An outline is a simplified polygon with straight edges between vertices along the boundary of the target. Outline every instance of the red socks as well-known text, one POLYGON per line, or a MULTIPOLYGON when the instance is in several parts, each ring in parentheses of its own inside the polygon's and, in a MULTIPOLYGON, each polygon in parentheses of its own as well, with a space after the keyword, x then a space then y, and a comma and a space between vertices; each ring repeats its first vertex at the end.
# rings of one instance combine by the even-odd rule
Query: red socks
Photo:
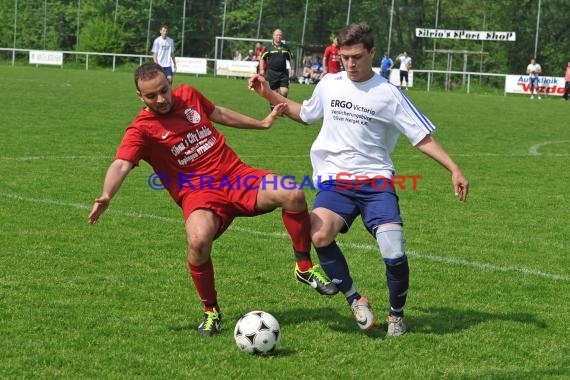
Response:
POLYGON ((191 277, 200 298, 205 307, 205 311, 211 311, 214 309, 219 310, 219 307, 217 303, 217 293, 215 287, 214 271, 211 257, 206 263, 196 266, 189 263, 190 273, 191 277))
POLYGON ((311 242, 310 241, 310 218, 307 208, 301 211, 282 210, 282 219, 285 227, 290 235, 295 253, 295 257, 297 264, 299 270, 304 272, 313 267, 313 264, 310 257, 311 242))

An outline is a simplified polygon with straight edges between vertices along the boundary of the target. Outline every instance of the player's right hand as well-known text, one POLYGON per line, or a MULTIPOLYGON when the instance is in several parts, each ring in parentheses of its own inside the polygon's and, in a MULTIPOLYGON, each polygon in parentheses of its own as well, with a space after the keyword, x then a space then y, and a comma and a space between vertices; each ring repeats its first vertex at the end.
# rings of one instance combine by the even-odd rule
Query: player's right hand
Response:
POLYGON ((284 103, 280 103, 275 105, 271 113, 272 115, 277 116, 282 116, 287 110, 287 104, 285 101, 284 103))
POLYGON ((101 214, 103 214, 108 207, 110 202, 110 199, 105 197, 100 197, 95 199, 95 202, 90 213, 88 217, 88 223, 91 224, 95 224, 99 218, 101 214))
POLYGON ((275 105, 272 110, 266 118, 262 120, 263 128, 267 129, 271 128, 276 119, 280 116, 284 115, 287 110, 288 106, 286 102, 282 103, 280 103, 275 105))
POLYGON ((460 202, 465 202, 467 199, 469 191, 469 183, 467 179, 460 170, 458 170, 452 173, 452 182, 454 187, 455 195, 460 202))

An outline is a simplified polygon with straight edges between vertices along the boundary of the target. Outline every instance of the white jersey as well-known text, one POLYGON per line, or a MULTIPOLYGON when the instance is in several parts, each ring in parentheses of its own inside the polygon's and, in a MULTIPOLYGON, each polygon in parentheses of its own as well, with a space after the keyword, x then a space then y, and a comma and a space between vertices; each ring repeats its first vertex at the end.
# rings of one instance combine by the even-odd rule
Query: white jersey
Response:
POLYGON ((538 77, 538 74, 541 73, 541 66, 537 63, 533 64, 529 64, 527 67, 527 73, 528 73, 530 78, 533 78, 538 77))
POLYGON ((411 57, 402 55, 397 58, 400 62, 400 65, 399 70, 404 71, 408 71, 409 69, 409 65, 413 64, 412 63, 412 61, 411 57))
POLYGON ((168 67, 172 66, 171 61, 171 56, 175 51, 173 39, 169 37, 163 38, 160 36, 154 40, 152 48, 152 53, 155 53, 157 56, 157 62, 160 66, 164 67, 168 67))
POLYGON ((390 156, 401 133, 415 146, 426 136, 434 132, 435 127, 431 121, 419 111, 399 89, 377 74, 365 82, 352 82, 344 72, 326 75, 317 85, 310 99, 303 102, 300 114, 301 119, 306 123, 312 123, 323 118, 322 129, 311 147, 310 156, 313 168, 313 180, 317 183, 321 183, 340 173, 347 172, 352 176, 361 175, 370 177, 381 176, 388 178, 395 174, 395 169, 390 156))

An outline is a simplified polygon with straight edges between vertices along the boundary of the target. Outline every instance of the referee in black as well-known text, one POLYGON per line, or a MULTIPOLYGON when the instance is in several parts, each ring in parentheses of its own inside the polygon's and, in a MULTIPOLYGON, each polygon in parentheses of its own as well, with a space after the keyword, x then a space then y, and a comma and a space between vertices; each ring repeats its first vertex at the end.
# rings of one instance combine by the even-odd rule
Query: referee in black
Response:
POLYGON ((273 33, 273 41, 265 47, 265 50, 262 56, 262 61, 259 73, 266 76, 270 86, 271 90, 276 91, 282 96, 287 97, 289 89, 289 77, 294 75, 294 70, 291 62, 292 58, 291 52, 287 44, 282 42, 283 33, 280 29, 276 29, 273 33), (291 75, 286 65, 288 60, 291 70, 291 75))

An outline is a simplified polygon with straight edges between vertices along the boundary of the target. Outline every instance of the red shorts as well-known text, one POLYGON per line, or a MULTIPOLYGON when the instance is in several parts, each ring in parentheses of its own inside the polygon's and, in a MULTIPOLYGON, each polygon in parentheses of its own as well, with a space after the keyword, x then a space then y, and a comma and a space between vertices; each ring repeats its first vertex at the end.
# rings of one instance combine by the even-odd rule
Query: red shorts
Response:
POLYGON ((187 189, 182 196, 181 205, 183 212, 185 222, 192 212, 198 209, 205 209, 213 211, 221 220, 221 224, 216 236, 217 239, 231 224, 235 217, 250 217, 270 212, 255 210, 255 206, 259 189, 261 188, 262 178, 271 173, 265 170, 253 168, 242 163, 238 168, 228 175, 224 176, 222 180, 214 182, 209 182, 198 189, 187 189))

